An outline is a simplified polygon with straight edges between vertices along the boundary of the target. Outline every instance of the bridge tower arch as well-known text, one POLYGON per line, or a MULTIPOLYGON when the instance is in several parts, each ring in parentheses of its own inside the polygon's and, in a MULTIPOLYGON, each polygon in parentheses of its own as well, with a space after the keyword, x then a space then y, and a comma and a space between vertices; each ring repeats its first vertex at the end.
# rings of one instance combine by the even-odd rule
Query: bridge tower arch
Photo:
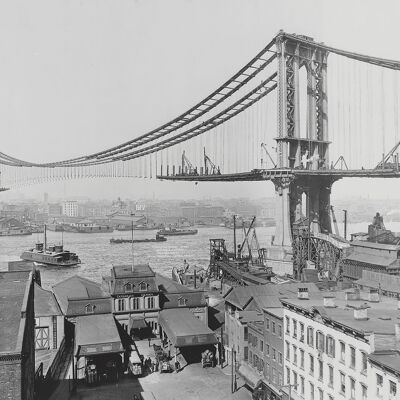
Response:
MULTIPOLYGON (((287 35, 282 31, 276 36, 276 44, 278 64, 278 133, 276 138, 278 155, 277 168, 284 169, 307 169, 316 170, 329 168, 329 150, 327 100, 327 62, 328 52, 311 38, 303 36, 287 35), (307 121, 301 121, 300 111, 301 105, 299 72, 303 67, 306 71, 306 100, 306 105, 301 104, 306 110, 305 117, 307 121), (300 137, 301 125, 306 123, 306 137, 300 137)), ((329 211, 331 187, 334 180, 328 177, 278 177, 274 178, 276 202, 276 230, 270 253, 272 259, 288 261, 292 259, 292 244, 293 226, 295 222, 302 218, 307 219, 311 232, 331 232, 331 227, 329 211), (306 216, 302 215, 302 196, 306 194, 306 216)))

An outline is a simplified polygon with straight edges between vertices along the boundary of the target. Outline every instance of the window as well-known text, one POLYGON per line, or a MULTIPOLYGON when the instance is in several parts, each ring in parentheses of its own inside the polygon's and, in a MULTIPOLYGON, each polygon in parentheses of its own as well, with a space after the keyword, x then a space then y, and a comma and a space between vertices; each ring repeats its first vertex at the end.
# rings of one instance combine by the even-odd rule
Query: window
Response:
POLYGON ((310 400, 314 400, 314 395, 315 389, 314 391, 314 386, 311 382, 310 384, 310 400))
POLYGON ((279 386, 282 386, 283 384, 282 374, 280 373, 278 373, 278 382, 279 386))
POLYGON ((287 341, 285 342, 286 346, 286 359, 289 360, 290 360, 290 349, 289 342, 287 341))
POLYGON ((298 377, 297 373, 293 371, 293 382, 294 390, 297 391, 298 389, 297 384, 298 386, 298 377))
POLYGON ((308 327, 307 330, 307 343, 310 347, 314 347, 314 329, 312 327, 308 327))
POLYGON ((139 285, 139 290, 142 291, 146 291, 147 289, 147 284, 145 282, 141 282, 139 285))
POLYGON ((286 329, 286 334, 290 334, 290 321, 289 317, 285 317, 286 329))
POLYGON ((35 327, 35 349, 48 349, 50 348, 49 335, 49 327, 35 327))
POLYGON ((367 372, 367 354, 365 352, 361 352, 362 358, 362 373, 366 374, 367 372))
POLYGON ((275 368, 272 368, 272 382, 273 384, 277 384, 277 372, 275 368))
POLYGON ((260 340, 260 350, 262 353, 264 348, 264 344, 263 340, 260 340))
POLYGON ((269 380, 270 367, 268 363, 266 363, 265 366, 265 375, 268 379, 269 380))
POLYGON ((270 322, 269 318, 266 318, 266 330, 269 330, 270 328, 270 322))
POLYGON ((126 283, 124 286, 124 291, 127 292, 132 292, 133 287, 131 283, 126 283))
POLYGON ((268 343, 266 346, 266 355, 269 356, 270 356, 270 346, 268 343))
POLYGON ((284 364, 283 363, 283 356, 281 352, 278 352, 278 360, 280 365, 284 364))
POLYGON ((297 321, 295 320, 293 320, 293 337, 296 338, 297 338, 297 321))
POLYGON ((334 377, 333 368, 330 364, 328 367, 329 375, 329 386, 332 387, 333 387, 334 383, 334 377))
POLYGON ((296 366, 297 364, 297 347, 294 345, 292 345, 293 353, 293 362, 296 366))
POLYGON ((117 304, 117 311, 125 311, 125 299, 118 299, 117 304))
POLYGON ((290 370, 287 366, 286 368, 286 383, 289 384, 290 384, 290 370))
POLYGON ((272 348, 272 356, 274 361, 276 361, 276 349, 274 348, 272 348))
POLYGON ((246 360, 248 360, 248 352, 249 354, 248 348, 246 345, 244 348, 244 360, 248 361, 246 360))
POLYGON ((248 360, 249 364, 252 365, 253 361, 253 354, 249 349, 248 360))
POLYGON ((148 310, 149 309, 155 308, 155 304, 154 297, 146 297, 145 300, 145 306, 148 310))
POLYGON ((378 374, 376 374, 376 379, 377 391, 377 395, 379 396, 383 395, 382 394, 383 379, 382 375, 378 374))
POLYGON ((322 389, 319 388, 318 390, 319 394, 319 400, 323 400, 323 393, 322 389))
POLYGON ((247 341, 248 341, 248 328, 246 325, 244 328, 244 340, 247 341))
POLYGON ((389 392, 391 396, 396 396, 397 392, 397 386, 395 382, 391 381, 389 381, 389 392))
POLYGON ((362 400, 367 400, 367 387, 365 385, 361 384, 361 390, 362 396, 362 400))
POLYGON ((314 357, 311 355, 309 356, 310 360, 310 374, 313 375, 314 373, 314 357))
POLYGON ((319 365, 319 380, 321 380, 322 382, 323 378, 323 363, 320 359, 318 363, 319 365))
POLYGON ((95 310, 96 306, 91 304, 87 304, 85 307, 85 313, 88 314, 93 314, 95 310))
POLYGON ((275 334, 276 334, 276 326, 275 322, 272 321, 272 333, 275 334))
POLYGON ((140 305, 139 300, 141 300, 137 297, 133 297, 131 300, 132 307, 131 308, 135 310, 140 308, 140 305))
POLYGON ((326 351, 328 355, 329 356, 334 358, 335 356, 335 341, 333 337, 328 335, 326 339, 326 351))
POLYGON ((352 378, 350 378, 350 397, 351 399, 355 399, 355 380, 352 378))
POLYGON ((303 323, 299 323, 300 331, 300 336, 299 340, 302 342, 304 342, 304 325, 303 323))
POLYGON ((345 373, 344 375, 341 371, 340 374, 340 391, 344 396, 345 394, 345 373))
POLYGON ((345 361, 345 343, 340 341, 340 361, 344 363, 345 361))
POLYGON ((186 306, 187 303, 187 299, 183 298, 184 297, 179 297, 178 300, 178 306, 181 307, 186 306))
POLYGON ((304 377, 302 376, 300 376, 300 393, 303 397, 304 395, 304 377))
POLYGON ((316 346, 317 350, 321 351, 322 353, 324 350, 324 334, 322 332, 318 331, 317 330, 316 339, 316 346))
POLYGON ((350 356, 351 354, 350 363, 350 367, 354 369, 355 368, 356 360, 356 356, 355 349, 354 347, 350 347, 350 356))
POLYGON ((304 350, 300 349, 300 368, 303 369, 304 369, 304 350))
POLYGON ((280 339, 282 336, 282 325, 278 324, 278 335, 280 339))

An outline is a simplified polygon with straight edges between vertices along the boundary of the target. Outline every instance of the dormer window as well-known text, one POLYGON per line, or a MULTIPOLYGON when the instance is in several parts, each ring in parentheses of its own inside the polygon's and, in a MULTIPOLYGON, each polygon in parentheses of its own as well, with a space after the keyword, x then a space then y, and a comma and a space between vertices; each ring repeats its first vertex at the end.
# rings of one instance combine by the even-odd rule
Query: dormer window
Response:
POLYGON ((127 292, 132 292, 133 289, 133 285, 130 283, 126 283, 124 286, 124 291, 127 292))
POLYGON ((184 297, 179 297, 178 302, 178 306, 181 306, 182 307, 187 305, 187 299, 183 298, 184 297))
POLYGON ((141 282, 139 285, 139 290, 142 291, 146 291, 147 289, 147 284, 145 282, 141 282))
POLYGON ((93 314, 96 307, 95 305, 87 304, 85 307, 85 313, 88 314, 93 314))

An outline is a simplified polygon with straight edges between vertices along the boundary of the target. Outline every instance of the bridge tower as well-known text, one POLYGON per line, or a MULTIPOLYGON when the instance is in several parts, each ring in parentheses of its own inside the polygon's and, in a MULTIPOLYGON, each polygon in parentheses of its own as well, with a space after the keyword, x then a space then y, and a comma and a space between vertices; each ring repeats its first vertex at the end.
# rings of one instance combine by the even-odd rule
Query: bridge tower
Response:
MULTIPOLYGON (((329 168, 329 151, 327 105, 327 60, 328 52, 320 47, 312 38, 302 36, 290 35, 280 32, 276 39, 278 63, 278 115, 277 160, 277 168, 318 170, 329 168), (300 71, 304 67, 306 80, 300 81, 300 71), (300 90, 307 94, 300 99, 300 90), (300 109, 307 110, 300 116, 300 109), (300 88, 301 83, 307 88, 300 88), (306 128, 301 130, 301 124, 306 128)), ((273 181, 275 186, 276 200, 276 232, 268 256, 271 266, 275 266, 273 260, 280 264, 274 267, 282 272, 282 266, 287 273, 292 273, 292 242, 293 228, 295 221, 303 220, 309 226, 311 233, 324 232, 331 232, 331 227, 329 211, 331 187, 333 182, 332 177, 276 177, 273 181), (302 212, 302 197, 306 198, 306 216, 302 212)))

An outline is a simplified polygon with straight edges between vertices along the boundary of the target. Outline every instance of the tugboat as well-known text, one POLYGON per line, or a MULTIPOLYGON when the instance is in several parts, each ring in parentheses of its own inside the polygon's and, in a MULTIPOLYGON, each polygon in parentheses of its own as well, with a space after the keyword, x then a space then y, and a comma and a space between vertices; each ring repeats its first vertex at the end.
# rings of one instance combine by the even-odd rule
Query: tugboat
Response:
POLYGON ((123 238, 117 239, 113 239, 115 238, 110 239, 110 243, 112 244, 131 243, 143 243, 162 242, 167 241, 167 237, 166 239, 165 237, 160 235, 157 233, 155 239, 148 239, 150 238, 142 239, 121 239, 123 238))
POLYGON ((66 267, 78 265, 82 262, 76 254, 66 250, 64 250, 63 245, 54 245, 47 247, 46 224, 44 230, 44 243, 36 243, 35 248, 30 249, 23 252, 20 257, 21 259, 34 262, 35 264, 49 266, 66 267))
POLYGON ((168 229, 163 229, 159 231, 158 232, 159 235, 166 236, 170 236, 189 235, 193 235, 198 233, 198 230, 196 229, 184 229, 170 228, 168 229))

